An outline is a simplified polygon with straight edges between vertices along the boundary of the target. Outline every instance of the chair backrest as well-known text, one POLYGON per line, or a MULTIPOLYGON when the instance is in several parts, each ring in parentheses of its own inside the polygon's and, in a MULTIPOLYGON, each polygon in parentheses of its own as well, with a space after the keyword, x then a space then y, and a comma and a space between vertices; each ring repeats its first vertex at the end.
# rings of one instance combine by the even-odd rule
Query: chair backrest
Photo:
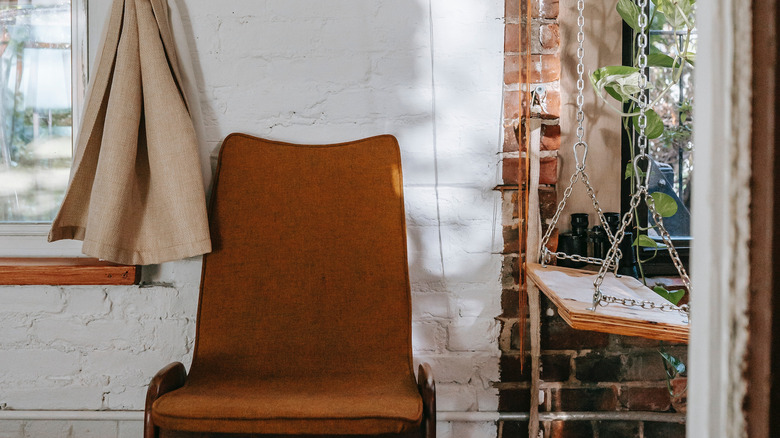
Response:
POLYGON ((411 369, 411 313, 400 153, 396 139, 386 135, 343 144, 311 146, 281 143, 233 133, 224 142, 220 154, 210 208, 210 218, 213 252, 204 256, 195 349, 190 378, 216 371, 228 376, 290 377, 317 374, 332 375, 353 372, 409 373, 411 369))

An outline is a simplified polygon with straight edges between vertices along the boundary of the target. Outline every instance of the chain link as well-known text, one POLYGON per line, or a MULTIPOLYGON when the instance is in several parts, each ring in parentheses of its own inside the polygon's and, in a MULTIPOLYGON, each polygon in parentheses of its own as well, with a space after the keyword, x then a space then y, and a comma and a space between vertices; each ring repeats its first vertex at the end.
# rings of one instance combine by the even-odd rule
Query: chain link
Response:
POLYGON ((623 216, 620 226, 615 234, 612 244, 605 257, 608 262, 602 265, 600 269, 597 277, 594 283, 594 307, 602 296, 600 291, 600 287, 609 268, 609 264, 615 259, 619 251, 619 245, 625 236, 626 229, 630 227, 630 224, 633 219, 634 210, 640 204, 642 192, 646 192, 646 188, 642 191, 639 190, 631 197, 628 211, 623 216))
POLYGON ((584 0, 578 0, 577 4, 578 12, 578 29, 577 39, 578 43, 577 54, 578 63, 577 70, 579 77, 577 84, 578 93, 577 94, 577 136, 578 140, 573 147, 574 158, 577 162, 576 171, 570 178, 569 184, 564 191, 563 196, 557 207, 556 211, 542 238, 540 245, 540 263, 544 265, 552 260, 550 257, 552 253, 547 249, 547 244, 566 206, 566 202, 572 193, 574 184, 576 183, 583 171, 585 165, 584 161, 587 155, 587 145, 582 140, 584 133, 583 123, 584 119, 584 113, 583 109, 584 101, 583 91, 584 85, 582 81, 584 70, 584 49, 583 45, 584 41, 584 0), (579 163, 577 152, 577 145, 584 145, 585 149, 585 153, 583 157, 583 162, 579 163))
POLYGON ((545 256, 550 253, 547 249, 547 244, 556 225, 566 205, 567 200, 571 195, 574 185, 579 178, 581 171, 576 171, 570 178, 569 184, 565 190, 562 198, 558 205, 555 213, 540 243, 540 262, 543 266, 551 260, 545 256))
POLYGON ((656 224, 660 232, 663 241, 666 246, 672 260, 684 284, 689 291, 691 290, 691 281, 677 251, 672 242, 671 236, 669 234, 663 223, 663 218, 656 209, 652 195, 648 195, 646 198, 646 202, 656 224))
POLYGON ((570 255, 563 252, 553 252, 546 248, 543 249, 544 255, 547 259, 555 258, 557 260, 563 259, 570 260, 576 262, 582 262, 595 265, 600 265, 605 263, 605 260, 599 258, 582 256, 577 254, 570 255))
MULTIPOLYGON (((578 62, 576 71, 578 75, 577 86, 577 111, 576 115, 577 125, 577 141, 573 147, 573 151, 576 164, 576 171, 570 178, 569 184, 564 191, 563 196, 557 207, 556 211, 541 241, 540 264, 545 265, 555 259, 565 259, 597 265, 601 265, 605 263, 604 259, 583 256, 575 254, 569 255, 562 252, 551 252, 546 246, 572 193, 574 184, 581 178, 586 187, 587 193, 603 227, 610 241, 614 239, 613 235, 608 225, 602 209, 599 204, 587 173, 585 163, 588 151, 588 145, 583 139, 585 134, 584 125, 584 74, 585 70, 584 63, 584 42, 585 38, 584 29, 584 12, 585 0, 577 0, 578 15, 577 22, 578 28, 577 39, 578 45, 576 54, 578 62), (578 147, 584 148, 581 161, 578 153, 578 147)), ((616 260, 609 262, 608 266, 616 271, 622 254, 618 251, 616 260)))
MULTIPOLYGON (((540 244, 540 264, 545 265, 554 259, 559 260, 563 259, 597 265, 601 265, 594 283, 593 307, 615 304, 646 309, 655 309, 666 312, 677 311, 687 316, 689 312, 688 305, 676 306, 670 303, 658 304, 652 301, 627 298, 620 298, 603 294, 600 289, 608 270, 614 269, 616 275, 622 256, 619 245, 631 223, 636 208, 644 197, 656 223, 661 231, 662 239, 668 248, 674 263, 680 273, 686 287, 690 290, 690 280, 663 224, 663 219, 656 209, 652 197, 648 194, 646 182, 637 177, 637 189, 631 199, 628 211, 623 215, 619 229, 613 234, 607 222, 585 169, 588 146, 584 141, 584 78, 584 0, 578 0, 577 69, 577 141, 573 147, 575 160, 577 164, 575 173, 571 176, 568 184, 540 244), (573 191, 573 186, 581 178, 586 187, 587 193, 611 243, 605 259, 550 251, 547 247, 548 242, 573 191), (581 162, 576 150, 580 146, 585 148, 581 162)), ((638 20, 640 31, 636 41, 639 51, 637 62, 640 72, 639 86, 641 91, 639 99, 639 114, 637 122, 639 130, 639 156, 647 160, 649 169, 649 158, 647 154, 648 139, 646 134, 648 97, 644 90, 647 85, 647 54, 646 56, 648 18, 646 14, 647 0, 637 0, 641 13, 638 20)))
POLYGON ((583 124, 584 118, 584 98, 583 94, 584 86, 584 81, 583 77, 584 73, 584 26, 585 22, 584 15, 584 0, 577 0, 578 17, 577 21, 578 27, 577 40, 578 44, 577 51, 577 60, 578 58, 577 70, 578 78, 576 83, 577 89, 577 128, 576 132, 578 143, 582 143, 585 132, 583 124))
POLYGON ((585 169, 588 146, 584 141, 583 79, 584 69, 584 0, 578 0, 577 69, 578 76, 577 87, 577 142, 573 145, 576 169, 567 186, 540 244, 540 263, 544 266, 555 258, 601 265, 596 278, 593 283, 594 289, 592 311, 598 306, 615 304, 646 309, 655 309, 666 312, 677 311, 688 317, 690 309, 688 305, 677 306, 667 302, 660 304, 652 301, 621 298, 603 294, 600 289, 608 270, 614 269, 616 276, 619 263, 622 256, 619 246, 631 224, 636 209, 644 197, 646 203, 656 225, 686 288, 690 291, 690 279, 664 225, 662 216, 657 212, 652 196, 648 192, 647 183, 648 177, 640 178, 637 163, 642 159, 646 160, 648 176, 650 171, 650 158, 647 152, 648 139, 646 134, 648 97, 645 91, 648 81, 646 73, 647 65, 647 36, 648 18, 646 12, 647 0, 636 0, 641 12, 638 21, 640 30, 636 40, 639 51, 637 62, 640 72, 639 87, 641 91, 638 104, 639 112, 637 123, 639 129, 638 144, 639 153, 634 163, 637 187, 629 202, 629 209, 623 216, 618 230, 613 234, 607 222, 585 169), (581 178, 586 187, 587 193, 609 239, 611 245, 604 259, 549 251, 547 244, 573 190, 573 186, 581 178), (581 162, 576 149, 581 146, 585 148, 581 162))
MULTIPOLYGON (((610 242, 614 241, 614 237, 612 231, 608 225, 602 209, 596 197, 594 189, 590 183, 589 178, 587 174, 584 169, 581 173, 581 177, 583 181, 586 186, 587 193, 591 200, 595 211, 596 211, 600 221, 601 222, 610 242)), ((620 258, 620 255, 617 256, 620 258)))
POLYGON ((629 210, 623 216, 620 227, 615 235, 609 250, 594 282, 594 290, 592 311, 598 306, 604 306, 612 303, 646 309, 655 309, 663 311, 677 311, 689 318, 689 305, 676 306, 668 302, 661 304, 646 300, 637 300, 629 298, 621 298, 603 294, 600 289, 605 277, 606 273, 619 251, 618 246, 625 236, 626 229, 629 228, 636 208, 643 198, 651 214, 685 287, 690 291, 691 287, 690 279, 674 246, 670 236, 663 223, 663 219, 656 209, 653 197, 648 192, 648 182, 651 165, 650 158, 648 154, 648 139, 646 134, 648 97, 645 91, 647 84, 647 29, 648 25, 647 8, 647 0, 637 0, 637 4, 640 10, 640 14, 638 18, 639 32, 636 39, 638 50, 637 64, 640 72, 639 85, 640 93, 638 105, 639 109, 637 124, 639 129, 638 142, 639 152, 633 163, 636 180, 636 191, 631 197, 629 210), (647 163, 646 176, 642 179, 639 174, 640 170, 638 164, 642 159, 647 163))
POLYGON ((607 272, 611 268, 617 252, 619 243, 625 236, 625 230, 630 227, 635 209, 644 197, 656 223, 661 231, 662 238, 668 249, 674 264, 680 274, 686 288, 690 291, 691 286, 690 279, 675 248, 672 244, 671 238, 663 224, 663 218, 656 210, 652 196, 647 192, 647 187, 643 186, 630 199, 630 207, 626 214, 624 215, 612 246, 609 250, 594 282, 593 310, 598 305, 603 306, 610 303, 615 303, 630 306, 638 306, 646 309, 675 310, 689 317, 689 305, 675 306, 670 303, 658 304, 651 301, 641 301, 628 298, 619 298, 603 294, 600 289, 607 272))
POLYGON ((621 298, 605 295, 599 302, 599 306, 605 306, 608 304, 618 304, 631 307, 640 307, 644 309, 655 309, 666 312, 677 311, 686 316, 687 318, 689 315, 689 305, 685 304, 686 305, 677 306, 669 302, 667 302, 660 304, 653 301, 645 300, 637 300, 630 298, 621 298))

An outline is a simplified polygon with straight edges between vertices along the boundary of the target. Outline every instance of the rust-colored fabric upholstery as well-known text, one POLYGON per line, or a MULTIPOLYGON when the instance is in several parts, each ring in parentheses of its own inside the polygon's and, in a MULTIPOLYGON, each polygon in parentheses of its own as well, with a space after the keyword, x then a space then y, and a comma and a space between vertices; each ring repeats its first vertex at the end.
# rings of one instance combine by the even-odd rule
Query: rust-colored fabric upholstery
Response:
POLYGON ((204 257, 194 359, 184 387, 163 395, 153 403, 151 414, 154 424, 164 429, 212 432, 279 434, 379 434, 419 430, 424 408, 412 371, 410 302, 400 152, 393 136, 381 136, 344 144, 320 146, 290 145, 233 133, 223 142, 210 212, 211 235, 214 251, 204 257))

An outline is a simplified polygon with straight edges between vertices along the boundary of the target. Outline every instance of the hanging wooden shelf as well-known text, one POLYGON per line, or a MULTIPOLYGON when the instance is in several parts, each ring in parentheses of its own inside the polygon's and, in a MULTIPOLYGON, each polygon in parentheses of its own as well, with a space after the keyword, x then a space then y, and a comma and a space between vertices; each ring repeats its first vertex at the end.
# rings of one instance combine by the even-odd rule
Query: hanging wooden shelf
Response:
MULTIPOLYGON (((678 342, 687 342, 689 331, 688 317, 677 311, 661 311, 657 309, 646 309, 615 304, 600 306, 594 311, 588 309, 592 307, 593 283, 597 276, 596 272, 548 265, 544 267, 535 263, 528 263, 527 268, 528 277, 558 308, 560 316, 573 328, 579 329, 678 342)), ((638 280, 629 276, 615 277, 612 273, 608 273, 601 286, 602 294, 616 297, 652 301, 660 305, 667 301, 646 287, 638 280)))

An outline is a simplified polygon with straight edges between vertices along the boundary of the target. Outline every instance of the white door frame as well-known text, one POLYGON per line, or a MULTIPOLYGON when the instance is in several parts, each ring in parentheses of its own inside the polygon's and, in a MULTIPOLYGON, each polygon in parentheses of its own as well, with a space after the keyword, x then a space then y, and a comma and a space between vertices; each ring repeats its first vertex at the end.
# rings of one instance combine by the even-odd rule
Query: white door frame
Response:
POLYGON ((747 349, 747 312, 749 293, 749 238, 751 91, 751 2, 747 0, 711 0, 697 4, 698 48, 696 71, 696 106, 694 114, 696 154, 694 178, 692 227, 694 239, 691 261, 693 291, 691 296, 692 322, 689 352, 689 385, 687 435, 691 437, 713 438, 745 436, 745 422, 742 404, 746 393, 746 383, 743 377, 744 360, 747 349))

